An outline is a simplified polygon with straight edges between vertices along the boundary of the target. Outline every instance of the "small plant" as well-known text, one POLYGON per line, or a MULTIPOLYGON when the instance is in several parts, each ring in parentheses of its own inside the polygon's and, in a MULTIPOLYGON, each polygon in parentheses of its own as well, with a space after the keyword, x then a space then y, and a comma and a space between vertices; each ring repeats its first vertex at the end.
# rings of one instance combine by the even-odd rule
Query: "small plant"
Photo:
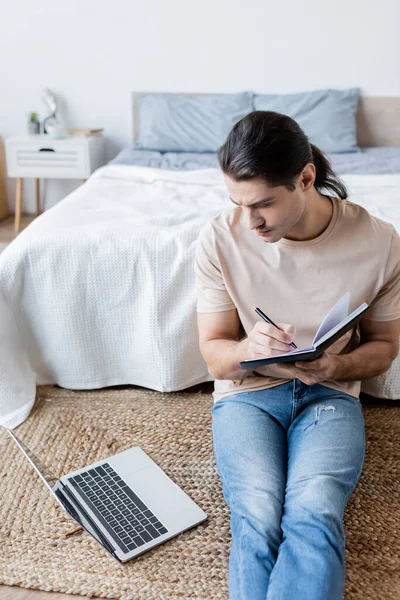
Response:
POLYGON ((28 115, 27 130, 29 134, 39 134, 40 132, 40 122, 38 118, 38 113, 36 112, 29 112, 28 115))

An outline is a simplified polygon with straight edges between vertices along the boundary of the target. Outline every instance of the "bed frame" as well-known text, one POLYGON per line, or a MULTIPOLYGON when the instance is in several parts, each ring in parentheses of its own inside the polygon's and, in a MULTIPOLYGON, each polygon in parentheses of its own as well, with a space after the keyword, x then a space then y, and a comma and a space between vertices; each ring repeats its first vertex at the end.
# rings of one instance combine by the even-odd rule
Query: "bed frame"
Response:
MULTIPOLYGON (((357 137, 360 147, 393 146, 400 146, 400 97, 377 97, 361 96, 359 103, 357 117, 357 137)), ((149 93, 156 93, 154 92, 133 92, 133 140, 137 140, 139 131, 138 110, 138 105, 137 100, 139 96, 149 93)), ((191 96, 192 95, 210 95, 208 94, 179 93, 179 95, 191 96)), ((176 96, 179 92, 170 92, 176 96)))

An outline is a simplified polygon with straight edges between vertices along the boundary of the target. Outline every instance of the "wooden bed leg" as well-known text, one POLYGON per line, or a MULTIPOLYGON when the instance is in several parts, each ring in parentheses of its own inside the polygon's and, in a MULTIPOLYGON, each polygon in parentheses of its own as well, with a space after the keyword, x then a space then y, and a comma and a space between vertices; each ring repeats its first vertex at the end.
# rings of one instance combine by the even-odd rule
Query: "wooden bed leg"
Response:
POLYGON ((18 233, 20 231, 21 223, 21 211, 22 205, 23 183, 23 178, 17 178, 16 185, 17 185, 16 190, 15 216, 15 229, 18 233))

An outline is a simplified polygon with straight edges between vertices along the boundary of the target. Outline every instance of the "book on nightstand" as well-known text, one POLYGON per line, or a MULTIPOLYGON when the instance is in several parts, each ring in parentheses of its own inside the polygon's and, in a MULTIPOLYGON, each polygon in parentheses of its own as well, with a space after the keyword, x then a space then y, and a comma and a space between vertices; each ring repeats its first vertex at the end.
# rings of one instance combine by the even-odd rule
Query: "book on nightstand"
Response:
POLYGON ((101 135, 102 131, 103 133, 103 128, 96 129, 84 128, 71 128, 71 127, 67 129, 69 135, 79 135, 87 137, 101 135))

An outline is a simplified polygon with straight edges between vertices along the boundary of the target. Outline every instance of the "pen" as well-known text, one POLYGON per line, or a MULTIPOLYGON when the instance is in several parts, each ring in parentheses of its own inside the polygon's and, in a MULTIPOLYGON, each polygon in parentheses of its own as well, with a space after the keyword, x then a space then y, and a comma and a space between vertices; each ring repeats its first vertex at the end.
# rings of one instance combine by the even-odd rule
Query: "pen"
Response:
MULTIPOLYGON (((272 325, 276 327, 280 330, 283 331, 280 327, 279 327, 265 314, 260 309, 256 307, 255 310, 265 321, 272 325)), ((291 346, 296 349, 297 349, 297 346, 293 343, 295 342, 291 342, 290 345, 291 346)))

